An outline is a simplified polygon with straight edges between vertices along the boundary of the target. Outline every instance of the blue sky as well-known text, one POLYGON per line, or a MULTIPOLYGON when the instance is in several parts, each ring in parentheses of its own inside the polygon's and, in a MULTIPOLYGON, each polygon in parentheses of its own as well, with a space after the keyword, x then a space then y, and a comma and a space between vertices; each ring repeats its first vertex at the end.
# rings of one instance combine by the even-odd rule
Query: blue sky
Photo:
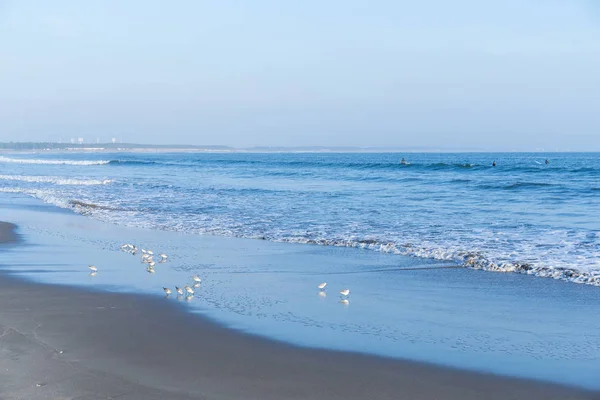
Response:
POLYGON ((56 140, 82 136, 87 141, 116 137, 127 142, 294 146, 298 145, 421 146, 499 150, 600 150, 600 3, 593 0, 425 0, 419 1, 381 0, 277 1, 273 0, 75 1, 0 0, 0 140, 56 140))

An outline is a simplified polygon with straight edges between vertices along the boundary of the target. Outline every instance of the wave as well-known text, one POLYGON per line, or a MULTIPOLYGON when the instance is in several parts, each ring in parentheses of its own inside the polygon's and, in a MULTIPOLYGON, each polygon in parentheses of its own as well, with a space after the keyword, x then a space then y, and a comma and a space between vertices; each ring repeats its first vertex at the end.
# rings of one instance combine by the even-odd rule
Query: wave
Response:
POLYGON ((106 164, 113 165, 151 165, 156 164, 171 165, 175 165, 177 164, 171 163, 162 163, 154 161, 138 160, 111 160, 106 164))
POLYGON ((12 158, 0 156, 0 162, 9 163, 32 164, 62 165, 77 165, 81 166, 102 165, 108 164, 111 161, 97 160, 70 160, 48 159, 30 159, 12 158))
POLYGON ((86 214, 94 210, 117 211, 135 211, 137 210, 99 204, 86 202, 78 200, 69 200, 68 203, 71 208, 78 212, 82 214, 86 214))
POLYGON ((102 180, 94 180, 76 179, 64 178, 45 176, 31 176, 9 175, 0 175, 0 180, 4 180, 19 181, 35 183, 50 183, 58 185, 105 185, 110 183, 114 181, 108 179, 102 180))
POLYGON ((153 223, 151 218, 131 218, 136 215, 146 214, 152 210, 127 208, 78 199, 65 199, 63 194, 57 190, 46 190, 11 188, 0 188, 0 192, 20 193, 32 196, 59 207, 69 209, 79 214, 89 216, 107 222, 146 228, 188 232, 193 233, 258 239, 270 241, 340 247, 358 248, 368 250, 414 257, 442 260, 467 268, 496 272, 525 274, 596 286, 600 286, 600 270, 597 262, 575 268, 544 265, 539 261, 504 260, 481 251, 467 249, 424 242, 418 245, 397 239, 387 240, 381 238, 365 237, 317 238, 294 234, 292 231, 280 231, 270 234, 258 234, 247 231, 237 231, 228 227, 227 223, 212 227, 202 224, 192 227, 176 223, 160 224, 153 223))
POLYGON ((494 185, 486 184, 476 186, 480 189, 493 189, 508 190, 523 189, 534 188, 557 187, 561 185, 539 182, 516 182, 516 183, 501 185, 503 184, 494 185))

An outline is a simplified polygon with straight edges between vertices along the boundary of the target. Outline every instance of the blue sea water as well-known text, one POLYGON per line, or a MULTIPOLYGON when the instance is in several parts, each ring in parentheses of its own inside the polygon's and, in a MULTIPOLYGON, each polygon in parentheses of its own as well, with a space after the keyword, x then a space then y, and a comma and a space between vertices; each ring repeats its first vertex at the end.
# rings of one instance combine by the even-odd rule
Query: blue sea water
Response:
POLYGON ((600 286, 600 153, 571 153, 544 155, 535 153, 470 154, 312 153, 119 153, 6 154, 0 157, 0 191, 23 193, 100 220, 118 224, 156 229, 287 242, 366 248, 377 251, 450 261, 470 267, 496 271, 512 271, 600 286), (399 164, 403 155, 409 160, 408 166, 399 164))
POLYGON ((25 278, 92 288, 163 295, 162 287, 184 286, 197 273, 204 280, 193 298, 168 297, 165 301, 181 301, 181 305, 235 329, 304 346, 370 353, 600 389, 600 291, 598 287, 600 246, 599 205, 600 154, 552 154, 548 166, 540 154, 342 154, 41 153, 0 155, 0 219, 18 223, 26 245, 2 252, 1 267, 25 278), (167 264, 156 263, 156 273, 148 273, 139 259, 119 249, 126 241, 170 255, 167 264), (337 291, 351 287, 350 304, 342 304, 337 291), (90 262, 101 270, 95 276, 87 275, 90 262), (328 290, 319 294, 316 284, 329 281, 328 290), (399 165, 403 155, 411 165, 399 165), (494 273, 474 269, 510 272, 494 273))

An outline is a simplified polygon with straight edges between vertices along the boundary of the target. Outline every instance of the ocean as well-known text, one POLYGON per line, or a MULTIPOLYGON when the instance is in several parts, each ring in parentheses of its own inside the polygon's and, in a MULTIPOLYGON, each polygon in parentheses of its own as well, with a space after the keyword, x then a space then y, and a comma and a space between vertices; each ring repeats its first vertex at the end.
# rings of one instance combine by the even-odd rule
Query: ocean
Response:
POLYGON ((0 220, 16 223, 24 244, 9 248, 0 246, 1 270, 33 281, 164 297, 163 288, 190 285, 193 274, 203 278, 194 296, 169 296, 165 298, 230 328, 300 346, 358 352, 599 389, 600 363, 600 170, 600 154, 489 154, 179 153, 25 153, 0 155, 0 220), (169 254, 168 260, 149 272, 139 258, 121 250, 124 243, 169 254), (341 302, 339 290, 350 288, 349 302, 341 302), (89 275, 88 264, 97 265, 98 273, 89 275), (322 282, 329 282, 324 293, 316 288, 322 282), (403 156, 409 164, 399 164, 403 156))
POLYGON ((325 153, 71 153, 3 154, 0 158, 0 192, 21 193, 92 218, 115 224, 162 230, 328 246, 354 247, 380 252, 447 261, 461 266, 491 271, 514 272, 600 286, 600 153, 540 154, 536 153, 460 154, 325 153), (399 163, 403 156, 408 160, 406 165, 399 163))

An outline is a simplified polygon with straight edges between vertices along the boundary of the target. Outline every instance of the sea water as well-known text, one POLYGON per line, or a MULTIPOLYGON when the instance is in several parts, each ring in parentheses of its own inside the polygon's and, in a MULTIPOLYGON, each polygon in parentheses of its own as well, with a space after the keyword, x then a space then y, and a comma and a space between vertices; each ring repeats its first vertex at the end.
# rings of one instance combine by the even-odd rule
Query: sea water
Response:
POLYGON ((571 153, 544 155, 535 153, 471 154, 269 153, 64 153, 57 154, 0 155, 0 191, 23 193, 64 208, 110 223, 154 229, 319 245, 363 248, 375 251, 456 262, 463 266, 493 271, 516 272, 600 286, 600 153, 571 153), (399 163, 403 156, 409 160, 407 164, 399 163))

